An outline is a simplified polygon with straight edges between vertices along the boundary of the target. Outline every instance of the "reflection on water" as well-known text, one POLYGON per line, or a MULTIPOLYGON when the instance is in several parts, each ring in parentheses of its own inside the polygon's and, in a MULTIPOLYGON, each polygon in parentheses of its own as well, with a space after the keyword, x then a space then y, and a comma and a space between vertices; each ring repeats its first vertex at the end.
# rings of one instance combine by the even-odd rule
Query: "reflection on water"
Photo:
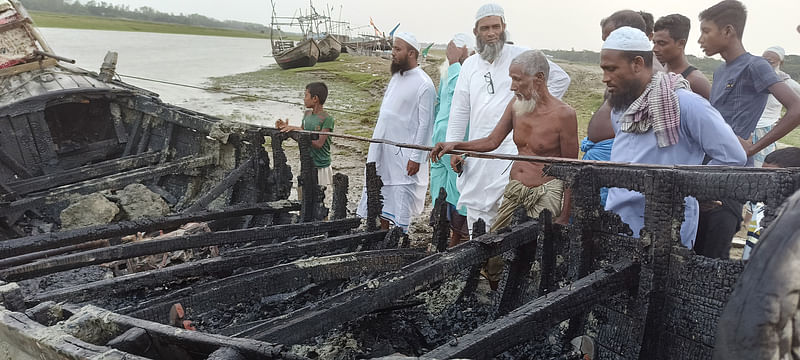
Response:
MULTIPOLYGON (((119 54, 117 73, 124 75, 129 75, 203 87, 210 85, 207 78, 254 71, 266 66, 276 66, 273 58, 266 55, 271 53, 268 40, 194 35, 88 30, 52 28, 41 28, 40 30, 56 54, 77 60, 76 66, 97 72, 107 51, 115 51, 119 54)), ((128 83, 159 93, 163 101, 212 115, 258 123, 272 123, 276 117, 296 117, 300 107, 259 101, 251 102, 236 102, 226 101, 229 95, 126 78, 122 79, 128 83)))

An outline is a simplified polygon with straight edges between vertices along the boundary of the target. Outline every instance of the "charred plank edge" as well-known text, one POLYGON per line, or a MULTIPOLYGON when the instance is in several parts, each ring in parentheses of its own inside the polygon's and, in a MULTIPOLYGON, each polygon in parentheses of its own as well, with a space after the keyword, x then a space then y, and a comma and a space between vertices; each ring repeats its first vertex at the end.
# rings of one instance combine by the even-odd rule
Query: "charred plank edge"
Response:
POLYGON ((98 346, 85 342, 65 333, 44 326, 28 318, 25 314, 13 312, 0 307, 0 344, 5 343, 4 348, 10 345, 14 348, 23 351, 32 357, 40 357, 50 359, 63 359, 65 353, 75 358, 101 358, 112 360, 116 359, 147 360, 146 358, 136 356, 103 346, 98 346))
POLYGON ((411 293, 426 286, 443 280, 448 276, 457 274, 464 268, 481 263, 490 257, 520 246, 535 240, 538 226, 535 220, 512 228, 510 232, 486 235, 474 241, 465 242, 442 253, 437 253, 407 266, 395 273, 388 274, 331 297, 314 305, 305 307, 284 316, 263 322, 237 335, 261 339, 284 344, 294 344, 328 330, 340 324, 357 318, 365 314, 388 306, 395 299, 411 293))
POLYGON ((230 347, 235 349, 248 359, 259 359, 280 357, 283 346, 247 339, 238 339, 195 331, 191 331, 119 314, 91 305, 87 305, 81 308, 64 306, 77 316, 86 316, 92 323, 107 324, 114 324, 119 330, 120 334, 134 327, 142 328, 152 337, 156 338, 164 343, 177 345, 186 349, 190 349, 194 352, 209 354, 222 347, 230 347))
POLYGON ((84 250, 89 250, 109 246, 109 241, 104 239, 99 240, 95 240, 84 242, 78 244, 41 251, 8 258, 0 259, 0 268, 3 268, 23 264, 38 259, 51 257, 75 251, 84 250))
POLYGON ((171 229, 190 222, 214 220, 245 215, 278 213, 299 210, 300 206, 297 201, 281 200, 281 201, 233 206, 218 210, 208 210, 187 214, 181 214, 151 219, 144 219, 114 223, 106 225, 99 225, 52 233, 37 235, 0 242, 0 258, 6 258, 66 246, 75 245, 83 242, 127 235, 137 232, 146 232, 171 229))
POLYGON ((56 201, 68 194, 84 194, 115 187, 119 187, 145 179, 160 175, 173 174, 182 172, 186 170, 202 167, 214 164, 215 160, 215 156, 209 155, 201 157, 187 157, 183 159, 174 161, 165 165, 159 165, 136 169, 126 172, 57 188, 44 194, 39 194, 21 199, 8 204, 8 206, 0 208, 0 216, 6 216, 22 210, 26 210, 45 205, 51 202, 56 201))
POLYGON ((610 269, 598 270, 568 286, 541 297, 522 306, 493 322, 483 324, 471 333, 459 338, 456 347, 446 343, 421 357, 427 359, 470 358, 475 359, 489 359, 513 346, 530 340, 549 328, 572 316, 582 313, 592 305, 606 300, 609 296, 623 292, 630 288, 639 271, 639 266, 626 259, 613 264, 610 269))
POLYGON ((235 184, 249 167, 251 167, 254 162, 254 157, 250 157, 236 168, 228 173, 221 182, 216 185, 209 191, 202 196, 193 204, 189 208, 184 211, 190 213, 200 211, 206 208, 210 203, 235 184))
POLYGON ((15 192, 22 195, 49 189, 78 182, 89 180, 93 178, 115 174, 120 172, 154 164, 160 155, 157 153, 147 153, 140 155, 136 155, 102 162, 56 173, 7 183, 15 192))
POLYGON ((28 303, 33 304, 45 301, 68 301, 78 303, 105 296, 121 296, 129 291, 150 285, 168 283, 179 279, 207 275, 212 276, 229 275, 234 269, 251 266, 269 267, 281 261, 291 260, 311 254, 318 254, 329 253, 341 248, 347 251, 353 251, 360 246, 382 241, 387 231, 349 235, 310 242, 306 239, 301 239, 278 244, 274 244, 247 249, 247 254, 220 257, 181 264, 161 269, 131 274, 116 278, 107 279, 36 294, 28 303))
POLYGON ((295 236, 304 236, 334 231, 342 231, 360 226, 360 218, 324 222, 282 225, 238 230, 205 233, 162 239, 155 239, 147 241, 119 245, 46 259, 23 265, 0 270, 0 278, 13 281, 21 280, 67 270, 118 260, 179 250, 217 245, 221 245, 251 242, 260 243, 288 238, 295 236))
POLYGON ((4 163, 7 166, 18 175, 28 178, 32 177, 33 175, 28 169, 17 161, 10 155, 1 148, 0 149, 0 162, 4 163))
POLYGON ((128 156, 132 155, 133 151, 134 142, 140 131, 142 124, 143 119, 145 114, 141 114, 141 115, 137 117, 135 121, 131 124, 131 128, 128 132, 129 136, 127 140, 125 148, 123 152, 123 156, 128 156))
POLYGON ((342 219, 347 217, 347 194, 349 186, 349 179, 346 175, 339 173, 333 174, 333 198, 331 202, 332 204, 332 219, 342 219))
MULTIPOLYGON (((363 251, 295 261, 291 263, 231 276, 214 281, 183 289, 140 304, 134 308, 122 309, 118 311, 140 319, 146 319, 158 322, 167 322, 169 309, 175 303, 180 303, 191 311, 186 314, 191 319, 192 315, 205 312, 215 308, 223 308, 236 303, 244 302, 250 299, 273 295, 294 290, 315 282, 350 278, 353 274, 395 271, 404 266, 426 256, 422 250, 392 249, 388 250, 363 251)), ((246 329, 245 327, 237 330, 225 331, 224 334, 233 334, 246 329)))

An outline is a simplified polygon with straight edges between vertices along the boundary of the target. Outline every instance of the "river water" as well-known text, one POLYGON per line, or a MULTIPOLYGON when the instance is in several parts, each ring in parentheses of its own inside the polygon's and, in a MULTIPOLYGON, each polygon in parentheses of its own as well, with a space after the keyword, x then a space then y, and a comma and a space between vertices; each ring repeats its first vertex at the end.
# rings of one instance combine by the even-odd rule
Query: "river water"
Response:
MULTIPOLYGON (((107 51, 114 51, 118 53, 117 73, 203 87, 210 86, 209 78, 255 71, 267 66, 276 66, 271 54, 269 41, 265 39, 256 39, 191 35, 51 28, 39 28, 43 35, 56 54, 77 60, 76 66, 98 72, 107 51)), ((262 124, 269 124, 277 117, 296 117, 300 107, 282 104, 261 102, 235 102, 228 100, 230 95, 127 78, 121 80, 160 94, 163 101, 207 114, 262 124)))

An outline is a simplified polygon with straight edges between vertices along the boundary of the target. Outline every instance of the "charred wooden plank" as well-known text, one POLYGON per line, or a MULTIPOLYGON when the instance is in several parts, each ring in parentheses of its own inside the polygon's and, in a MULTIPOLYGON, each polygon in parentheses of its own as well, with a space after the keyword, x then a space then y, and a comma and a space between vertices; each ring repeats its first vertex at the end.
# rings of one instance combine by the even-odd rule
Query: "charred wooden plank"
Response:
POLYGON ((152 300, 140 304, 132 308, 120 309, 119 312, 138 318, 159 322, 166 322, 170 307, 176 303, 180 303, 192 313, 197 314, 217 308, 225 308, 237 303, 291 291, 316 282, 350 278, 361 273, 380 273, 397 270, 402 267, 426 256, 422 250, 396 249, 390 250, 364 251, 295 261, 291 263, 232 276, 182 289, 152 300))
POLYGON ((332 219, 342 219, 347 217, 347 194, 349 186, 349 179, 346 175, 339 173, 333 174, 333 188, 332 211, 332 219))
POLYGON ((490 257, 533 241, 536 237, 537 223, 532 221, 512 228, 511 232, 487 235, 475 241, 466 242, 441 253, 437 253, 407 266, 397 272, 385 275, 308 307, 303 308, 281 317, 261 323, 238 335, 284 344, 294 344, 328 330, 340 324, 357 318, 372 311, 387 307, 393 300, 443 280, 448 276, 455 275, 465 268, 484 262, 490 257))
POLYGON ((251 167, 254 161, 253 157, 250 157, 236 168, 228 173, 220 183, 216 185, 188 208, 183 212, 190 213, 200 211, 206 208, 211 202, 217 198, 224 192, 234 186, 235 184, 241 177, 246 170, 251 167))
POLYGON ((251 242, 256 243, 266 243, 278 240, 286 240, 291 237, 298 236, 305 236, 323 233, 330 231, 342 231, 354 228, 360 225, 360 219, 355 218, 325 222, 294 224, 238 230, 205 233, 164 239, 155 239, 143 242, 136 242, 41 260, 32 263, 0 270, 0 278, 12 280, 19 280, 86 266, 99 264, 112 261, 179 250, 221 245, 251 242))
POLYGON ((12 202, 7 206, 0 208, 0 217, 10 215, 58 201, 68 194, 86 194, 110 188, 120 188, 126 185, 161 175, 183 173, 193 169, 213 164, 216 159, 213 155, 198 157, 190 157, 174 161, 168 164, 137 169, 119 174, 109 176, 57 188, 45 194, 29 197, 12 202))
POLYGON ((367 198, 367 228, 369 231, 373 231, 379 228, 378 219, 382 212, 383 202, 383 197, 381 191, 383 183, 380 177, 377 173, 375 162, 366 163, 366 181, 365 179, 367 198))
POLYGON ((126 275, 121 277, 97 281, 92 283, 73 286, 48 292, 36 293, 30 302, 35 304, 44 301, 67 301, 79 303, 108 296, 120 296, 145 287, 167 284, 189 278, 201 276, 222 277, 231 275, 235 269, 244 267, 259 268, 272 266, 282 261, 289 261, 311 255, 317 256, 339 252, 351 252, 362 246, 369 246, 383 240, 387 231, 349 235, 315 241, 304 239, 246 249, 219 257, 181 264, 161 269, 126 275))
POLYGON ((440 253, 446 250, 448 246, 450 237, 450 222, 447 216, 448 206, 446 200, 447 193, 443 186, 440 190, 435 202, 433 213, 434 213, 434 227, 432 239, 433 244, 440 253))
POLYGON ((148 148, 154 120, 151 116, 145 115, 143 120, 142 129, 142 133, 141 138, 136 151, 136 154, 140 154, 146 151, 148 148))
POLYGON ((94 178, 113 174, 154 164, 160 155, 157 153, 145 153, 147 154, 138 155, 111 160, 95 164, 85 166, 53 174, 27 179, 8 182, 7 185, 16 192, 22 195, 30 193, 37 192, 94 178))
POLYGON ((34 138, 27 120, 26 115, 22 114, 21 115, 12 117, 10 119, 11 124, 18 141, 20 148, 21 157, 25 167, 30 170, 34 174, 41 174, 41 159, 37 150, 34 138))
POLYGON ((27 358, 58 359, 91 359, 98 358, 113 360, 148 360, 145 358, 136 356, 103 346, 97 346, 55 329, 46 327, 28 318, 25 314, 14 312, 0 308, 0 345, 7 354, 14 354, 21 357, 27 355, 27 358))
POLYGON ((27 169, 24 165, 21 164, 17 161, 3 149, 0 147, 0 161, 17 174, 23 177, 28 178, 32 177, 33 173, 27 169))
POLYGON ((152 341, 145 330, 137 327, 133 327, 108 342, 106 346, 128 353, 144 356, 151 358, 158 357, 158 354, 152 341))
POLYGON ((218 210, 208 210, 195 213, 175 215, 151 219, 143 219, 86 227, 59 232, 37 235, 0 242, 0 258, 6 258, 41 251, 79 244, 88 241, 122 236, 142 231, 147 232, 173 229, 190 222, 207 221, 256 214, 271 214, 299 210, 300 206, 297 201, 282 200, 282 201, 234 206, 218 210))
POLYGON ((81 333, 87 333, 100 328, 106 337, 115 338, 131 328, 140 328, 146 331, 149 337, 160 344, 175 346, 195 355, 207 356, 222 347, 228 347, 233 348, 248 359, 281 358, 282 346, 246 339, 239 339, 193 331, 186 330, 118 314, 95 306, 87 305, 82 308, 73 310, 74 314, 67 322, 70 328, 80 329, 81 333))
POLYGON ((76 251, 94 249, 109 246, 109 240, 96 240, 68 246, 37 252, 22 255, 8 258, 0 259, 0 268, 4 268, 23 264, 35 260, 54 256, 76 251))
POLYGON ((446 344, 426 354, 421 358, 436 359, 462 358, 481 359, 489 359, 518 344, 528 341, 571 316, 585 312, 591 305, 602 302, 610 296, 629 290, 638 276, 639 266, 628 260, 622 260, 605 269, 599 270, 567 286, 526 304, 495 321, 481 326, 471 333, 458 339, 456 345, 446 344))
POLYGON ((139 116, 131 126, 130 130, 128 132, 129 136, 127 139, 125 148, 123 152, 123 156, 128 156, 133 154, 133 150, 135 138, 137 137, 141 129, 143 120, 145 115, 143 114, 139 116))

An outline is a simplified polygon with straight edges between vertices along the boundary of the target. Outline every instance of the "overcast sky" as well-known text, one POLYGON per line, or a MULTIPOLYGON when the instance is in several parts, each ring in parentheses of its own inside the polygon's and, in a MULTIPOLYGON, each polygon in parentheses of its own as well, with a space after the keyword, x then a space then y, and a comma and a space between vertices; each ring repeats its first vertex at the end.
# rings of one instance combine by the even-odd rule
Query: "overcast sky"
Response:
MULTIPOLYGON (((699 22, 696 17, 702 10, 715 4, 718 0, 675 0, 671 1, 589 0, 517 1, 496 1, 505 8, 507 24, 512 39, 518 44, 534 48, 551 49, 599 50, 601 45, 599 21, 619 9, 645 10, 654 14, 656 18, 673 13, 683 14, 693 20, 687 53, 701 55, 701 51, 696 41, 699 36, 699 22)), ((354 28, 369 24, 370 16, 381 30, 387 32, 399 22, 401 30, 415 33, 420 42, 445 43, 455 32, 470 32, 474 24, 474 13, 486 0, 448 0, 442 1, 420 0, 390 1, 380 0, 315 0, 315 8, 332 7, 334 16, 350 22, 354 28)), ((759 56, 768 46, 782 45, 789 54, 800 54, 800 36, 796 29, 800 22, 800 0, 744 0, 749 13, 744 36, 745 49, 759 56)), ((268 0, 111 0, 104 0, 111 3, 129 5, 134 8, 149 6, 162 12, 183 13, 196 13, 223 20, 229 19, 268 24, 271 8, 268 0)), ((276 13, 280 16, 293 16, 299 8, 308 9, 307 0, 276 0, 276 13)), ((359 30, 369 33, 368 27, 359 30)))

